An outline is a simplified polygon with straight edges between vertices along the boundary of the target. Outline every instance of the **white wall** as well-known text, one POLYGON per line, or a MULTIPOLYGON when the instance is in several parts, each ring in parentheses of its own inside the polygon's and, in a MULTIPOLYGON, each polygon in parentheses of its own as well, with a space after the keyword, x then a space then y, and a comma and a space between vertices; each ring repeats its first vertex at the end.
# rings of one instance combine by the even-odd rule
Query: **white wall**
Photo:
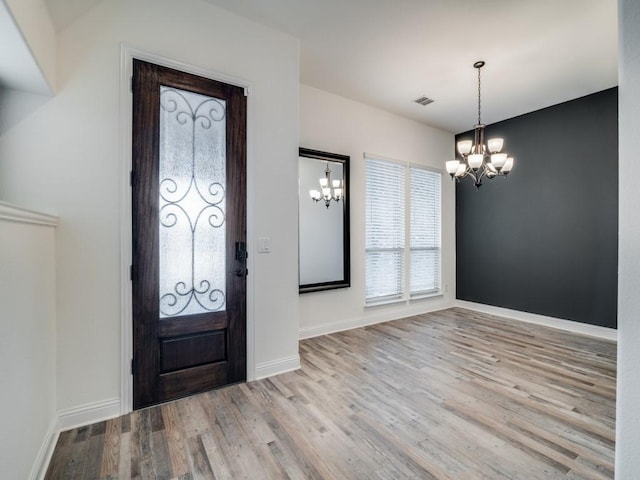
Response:
POLYGON ((365 185, 364 152, 441 169, 447 159, 453 155, 454 135, 398 116, 306 85, 300 85, 300 146, 350 156, 351 260, 351 288, 311 293, 300 295, 300 333, 302 338, 447 307, 451 305, 455 297, 455 233, 454 186, 445 171, 442 180, 442 240, 443 250, 442 283, 449 290, 442 296, 399 304, 364 308, 364 252, 365 206, 364 195, 365 185))
POLYGON ((22 215, 20 211, 0 202, 0 332, 0 383, 2 390, 0 397, 0 471, 5 479, 27 479, 40 451, 48 448, 42 442, 50 438, 56 422, 55 345, 55 229, 51 227, 5 220, 5 216, 22 215))
POLYGON ((640 274, 640 191, 637 187, 637 180, 640 176, 640 75, 640 3, 636 0, 618 0, 619 34, 619 258, 618 299, 618 372, 616 428, 616 460, 615 477, 622 480, 640 478, 640 387, 638 368, 640 364, 640 274))
MULTIPOLYGON (((52 98, 48 96, 10 89, 0 87, 0 135, 9 130, 33 113, 44 104, 52 98)), ((0 190, 0 198, 5 197, 0 190)))
POLYGON ((255 236, 271 237, 271 254, 253 255, 249 282, 253 282, 257 368, 297 356, 298 303, 297 298, 297 250, 298 40, 227 13, 200 0, 113 0, 102 2, 58 35, 58 95, 0 137, 0 191, 14 203, 53 211, 61 217, 57 240, 58 410, 67 410, 97 402, 109 401, 120 397, 120 187, 125 187, 120 169, 120 136, 119 85, 121 43, 205 69, 244 79, 252 84, 251 144, 249 154, 249 224, 255 236))

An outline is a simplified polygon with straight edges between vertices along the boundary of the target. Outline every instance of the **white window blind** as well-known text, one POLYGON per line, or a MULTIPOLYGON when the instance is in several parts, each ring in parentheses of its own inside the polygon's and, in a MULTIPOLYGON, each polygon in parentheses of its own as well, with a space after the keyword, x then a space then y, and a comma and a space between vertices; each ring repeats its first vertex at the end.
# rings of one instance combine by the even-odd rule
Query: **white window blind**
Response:
POLYGON ((424 168, 380 160, 366 156, 366 167, 365 288, 365 303, 370 304, 436 293, 440 292, 441 220, 441 174, 424 168))
POLYGON ((410 292, 412 296, 434 293, 440 291, 440 256, 441 234, 440 230, 441 220, 441 194, 440 190, 441 174, 412 166, 410 170, 410 292))
POLYGON ((383 301, 402 297, 404 291, 405 221, 405 168, 401 165, 367 158, 366 163, 366 263, 365 298, 367 302, 383 301))

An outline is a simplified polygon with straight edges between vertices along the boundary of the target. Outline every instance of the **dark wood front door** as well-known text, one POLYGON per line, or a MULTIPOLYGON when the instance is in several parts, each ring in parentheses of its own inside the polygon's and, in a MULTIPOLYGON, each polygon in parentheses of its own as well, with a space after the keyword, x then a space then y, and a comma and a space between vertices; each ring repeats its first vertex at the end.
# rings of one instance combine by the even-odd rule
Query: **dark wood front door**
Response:
POLYGON ((133 363, 134 409, 140 408, 246 379, 246 96, 241 88, 134 59, 133 96, 133 157, 132 184, 133 254, 132 277, 133 307, 133 363))

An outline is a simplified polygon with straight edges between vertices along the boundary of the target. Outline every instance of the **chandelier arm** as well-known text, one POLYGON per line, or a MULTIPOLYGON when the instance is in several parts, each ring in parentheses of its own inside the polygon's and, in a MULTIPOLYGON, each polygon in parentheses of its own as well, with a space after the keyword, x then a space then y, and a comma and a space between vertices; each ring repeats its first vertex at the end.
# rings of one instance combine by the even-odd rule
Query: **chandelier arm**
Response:
POLYGON ((473 181, 476 188, 479 189, 482 184, 482 177, 484 176, 485 172, 485 168, 481 167, 481 169, 480 167, 476 173, 477 174, 472 175, 473 181))
POLYGON ((465 175, 464 175, 459 178, 465 178, 463 177, 468 176, 473 179, 474 183, 478 183, 478 179, 476 173, 469 167, 468 166, 466 172, 465 170, 465 175))

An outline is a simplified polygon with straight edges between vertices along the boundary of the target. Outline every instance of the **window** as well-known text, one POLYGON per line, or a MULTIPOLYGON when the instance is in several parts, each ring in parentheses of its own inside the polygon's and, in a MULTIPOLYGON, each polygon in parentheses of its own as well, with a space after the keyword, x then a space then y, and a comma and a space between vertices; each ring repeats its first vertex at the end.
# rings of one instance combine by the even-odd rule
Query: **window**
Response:
POLYGON ((410 167, 410 295, 415 296, 440 292, 440 248, 441 244, 440 233, 441 192, 440 190, 441 174, 418 167, 410 167))
POLYGON ((404 288, 405 226, 405 167, 401 165, 367 158, 366 163, 366 229, 365 302, 389 300, 402 297, 404 288))
POLYGON ((435 294, 440 292, 440 197, 441 174, 423 167, 381 160, 366 155, 366 222, 365 303, 370 304, 435 294))

